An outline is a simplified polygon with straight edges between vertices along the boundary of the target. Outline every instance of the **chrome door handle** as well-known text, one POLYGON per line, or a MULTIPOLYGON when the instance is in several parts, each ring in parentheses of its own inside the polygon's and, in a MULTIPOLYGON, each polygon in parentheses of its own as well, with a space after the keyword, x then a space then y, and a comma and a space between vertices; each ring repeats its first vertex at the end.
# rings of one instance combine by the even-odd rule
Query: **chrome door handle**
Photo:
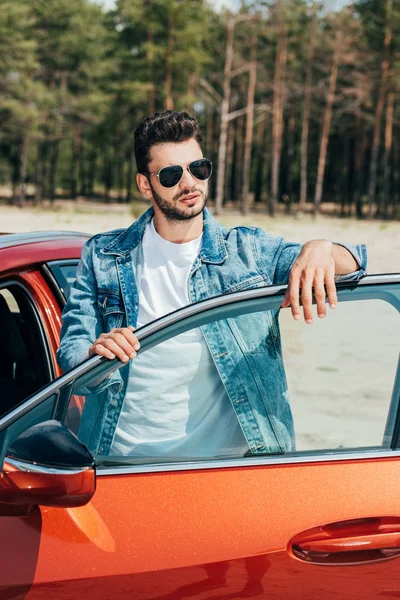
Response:
POLYGON ((293 537, 289 542, 288 551, 294 558, 314 564, 337 565, 348 565, 381 561, 400 556, 400 518, 381 517, 383 518, 371 518, 340 522, 313 528, 293 537))

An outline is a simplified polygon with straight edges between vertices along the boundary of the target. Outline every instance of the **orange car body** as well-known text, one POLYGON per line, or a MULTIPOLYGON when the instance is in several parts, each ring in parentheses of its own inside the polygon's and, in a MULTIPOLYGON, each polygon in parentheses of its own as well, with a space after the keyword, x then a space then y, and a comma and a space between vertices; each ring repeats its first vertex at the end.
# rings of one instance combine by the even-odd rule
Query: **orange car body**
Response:
MULTIPOLYGON (((247 597, 272 600, 307 600, 400 598, 400 560, 395 558, 400 544, 400 457, 355 455, 352 459, 294 459, 290 462, 272 457, 243 459, 243 464, 163 469, 154 467, 130 469, 119 467, 98 472, 96 493, 88 505, 77 508, 38 507, 26 516, 0 516, 0 600, 10 598, 37 600, 52 598, 97 600, 112 598, 123 600, 233 599, 247 597)), ((41 269, 41 265, 49 260, 78 259, 85 237, 34 242, 0 250, 1 265, 0 282, 15 279, 23 281, 35 302, 46 331, 56 374, 60 374, 55 358, 60 332, 62 303, 41 269)))

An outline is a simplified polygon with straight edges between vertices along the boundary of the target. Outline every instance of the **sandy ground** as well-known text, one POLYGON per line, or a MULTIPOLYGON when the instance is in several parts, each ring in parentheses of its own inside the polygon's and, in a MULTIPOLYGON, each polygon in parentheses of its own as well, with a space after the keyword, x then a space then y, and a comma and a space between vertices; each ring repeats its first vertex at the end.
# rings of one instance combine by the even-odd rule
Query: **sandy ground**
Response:
MULTIPOLYGON (((396 373, 399 348, 400 330, 398 311, 386 299, 342 302, 323 322, 317 319, 312 327, 293 321, 289 311, 281 311, 282 341, 291 402, 295 419, 298 449, 349 447, 358 447, 382 444, 396 373)), ((253 214, 245 219, 240 215, 230 213, 218 219, 226 225, 241 224, 262 226, 272 234, 282 235, 289 240, 304 242, 310 239, 324 238, 352 243, 367 243, 370 273, 400 272, 400 223, 394 222, 346 220, 322 216, 314 219, 308 215, 271 219, 262 214, 253 214)), ((65 229, 94 233, 130 225, 135 218, 127 206, 80 203, 56 203, 55 210, 21 209, 0 205, 0 231, 20 232, 24 231, 65 229)), ((139 216, 145 206, 135 208, 135 215, 139 216)), ((396 300, 400 303, 400 291, 396 300)))
MULTIPOLYGON (((262 227, 272 234, 284 236, 287 240, 304 242, 310 239, 326 238, 335 241, 346 241, 350 243, 366 243, 369 251, 369 273, 400 272, 400 222, 395 222, 350 220, 323 216, 313 219, 309 214, 298 217, 277 217, 273 220, 264 214, 252 214, 245 218, 237 213, 228 213, 218 219, 225 225, 256 225, 262 227)), ((0 231, 20 232, 25 231, 63 229, 93 233, 129 226, 134 220, 133 213, 126 205, 94 203, 81 201, 77 203, 71 202, 55 202, 55 210, 22 208, 0 205, 0 231)), ((136 205, 134 212, 137 218, 146 207, 145 203, 136 205)))

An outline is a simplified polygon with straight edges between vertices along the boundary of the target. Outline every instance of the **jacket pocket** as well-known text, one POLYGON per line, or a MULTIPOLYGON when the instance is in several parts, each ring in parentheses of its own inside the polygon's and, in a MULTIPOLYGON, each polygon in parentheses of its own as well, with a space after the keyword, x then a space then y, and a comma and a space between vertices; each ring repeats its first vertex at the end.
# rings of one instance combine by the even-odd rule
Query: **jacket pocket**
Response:
POLYGON ((275 343, 279 336, 278 311, 263 311, 244 315, 228 320, 233 334, 237 341, 243 352, 248 353, 262 353, 267 351, 271 344, 275 343))
POLYGON ((98 307, 103 319, 104 326, 106 331, 123 326, 125 320, 125 307, 122 298, 119 294, 107 291, 99 291, 98 298, 98 307))

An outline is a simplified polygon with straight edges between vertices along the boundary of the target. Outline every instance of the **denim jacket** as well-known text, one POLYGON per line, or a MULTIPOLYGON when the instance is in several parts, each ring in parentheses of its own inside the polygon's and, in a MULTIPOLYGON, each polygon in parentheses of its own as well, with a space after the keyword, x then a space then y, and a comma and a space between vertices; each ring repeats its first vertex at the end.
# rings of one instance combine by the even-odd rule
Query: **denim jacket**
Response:
MULTIPOLYGON (((281 350, 278 320, 278 312, 266 311, 211 323, 201 327, 204 337, 252 454, 294 450, 294 429, 281 350)), ((84 247, 75 282, 64 310, 60 345, 57 355, 58 362, 65 371, 88 358, 88 349, 99 335, 113 328, 130 325, 136 327, 138 313, 142 258, 142 238, 147 225, 154 215, 151 208, 128 228, 98 234, 91 238, 84 247)), ((287 242, 256 227, 221 227, 205 208, 202 245, 198 256, 194 262, 189 279, 189 292, 191 301, 196 302, 215 295, 267 285, 287 283, 291 268, 301 249, 301 244, 287 242)), ((93 453, 105 455, 109 453, 126 392, 130 370, 129 362, 103 382, 86 400, 82 416, 79 437, 93 453)), ((366 249, 364 245, 350 246, 343 244, 355 257, 360 269, 344 278, 357 280, 366 273, 366 249)))

